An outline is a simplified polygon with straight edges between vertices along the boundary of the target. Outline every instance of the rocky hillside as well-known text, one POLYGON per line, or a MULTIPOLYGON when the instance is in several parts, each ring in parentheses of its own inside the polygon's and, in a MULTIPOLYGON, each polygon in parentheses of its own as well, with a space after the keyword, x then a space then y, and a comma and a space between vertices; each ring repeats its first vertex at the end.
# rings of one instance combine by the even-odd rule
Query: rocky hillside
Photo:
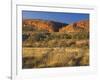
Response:
POLYGON ((23 31, 36 31, 51 32, 80 32, 84 31, 89 32, 89 20, 85 20, 73 23, 68 25, 68 24, 58 22, 52 21, 43 20, 37 19, 26 19, 28 20, 23 20, 23 25, 22 23, 23 27, 23 31))
POLYGON ((34 31, 38 31, 36 30, 40 31, 53 32, 58 32, 60 28, 63 28, 61 27, 68 25, 63 23, 52 21, 43 20, 37 19, 26 19, 28 20, 23 20, 23 25, 22 23, 24 32, 25 30, 34 31))
POLYGON ((84 20, 82 21, 76 22, 63 27, 58 31, 60 32, 80 32, 84 31, 89 32, 89 20, 84 20))

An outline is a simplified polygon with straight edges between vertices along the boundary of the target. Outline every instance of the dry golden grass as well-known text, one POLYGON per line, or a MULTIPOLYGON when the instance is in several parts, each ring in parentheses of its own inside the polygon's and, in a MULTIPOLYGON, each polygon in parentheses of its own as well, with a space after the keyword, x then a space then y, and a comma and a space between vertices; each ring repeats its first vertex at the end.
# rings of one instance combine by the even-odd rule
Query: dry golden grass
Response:
POLYGON ((54 67, 61 67, 76 66, 84 66, 89 65, 89 49, 87 48, 75 48, 72 47, 68 48, 23 48, 23 68, 39 68, 54 67))

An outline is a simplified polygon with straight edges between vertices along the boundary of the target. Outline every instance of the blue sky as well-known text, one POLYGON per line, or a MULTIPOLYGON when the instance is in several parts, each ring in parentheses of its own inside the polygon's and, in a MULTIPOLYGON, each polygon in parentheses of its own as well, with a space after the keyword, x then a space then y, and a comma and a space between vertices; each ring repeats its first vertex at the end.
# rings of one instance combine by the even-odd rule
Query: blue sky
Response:
POLYGON ((72 23, 82 20, 88 20, 89 18, 89 14, 77 13, 69 13, 55 12, 47 12, 33 11, 22 11, 22 18, 25 19, 37 19, 50 20, 64 23, 72 23))

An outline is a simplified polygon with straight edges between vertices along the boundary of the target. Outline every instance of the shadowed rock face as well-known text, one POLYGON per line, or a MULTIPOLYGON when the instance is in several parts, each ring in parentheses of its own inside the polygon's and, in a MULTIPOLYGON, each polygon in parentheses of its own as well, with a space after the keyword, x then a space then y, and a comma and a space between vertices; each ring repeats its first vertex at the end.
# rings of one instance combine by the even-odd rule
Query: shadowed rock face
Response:
POLYGON ((84 31, 89 32, 89 20, 84 20, 82 21, 76 22, 63 27, 58 31, 60 32, 79 32, 84 31))
MULTIPOLYGON (((62 29, 62 27, 67 25, 67 24, 53 21, 42 20, 36 19, 26 19, 28 20, 23 20, 23 24, 22 24, 24 28, 25 28, 27 25, 29 29, 30 25, 32 27, 36 30, 36 29, 41 30, 43 30, 49 32, 58 32, 61 27, 62 29)), ((29 30, 28 28, 27 30, 29 30)))

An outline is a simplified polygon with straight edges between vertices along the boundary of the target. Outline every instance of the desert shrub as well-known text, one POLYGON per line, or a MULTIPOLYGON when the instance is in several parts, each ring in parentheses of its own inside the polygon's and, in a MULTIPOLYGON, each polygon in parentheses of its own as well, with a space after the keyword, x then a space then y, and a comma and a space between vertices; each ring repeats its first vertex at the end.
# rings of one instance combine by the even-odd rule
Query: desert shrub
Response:
POLYGON ((73 37, 69 34, 63 33, 50 33, 49 37, 48 35, 48 40, 57 39, 71 39, 73 37))
POLYGON ((22 41, 24 41, 29 38, 29 34, 22 34, 22 41))
POLYGON ((71 39, 73 37, 69 34, 62 34, 61 37, 63 39, 71 39))
POLYGON ((81 32, 79 33, 75 33, 73 36, 74 39, 89 39, 89 33, 87 32, 81 32))
POLYGON ((27 42, 23 45, 27 45, 25 44, 28 43, 28 46, 37 47, 74 47, 77 46, 75 47, 89 46, 89 42, 87 41, 89 38, 89 33, 85 32, 78 33, 80 32, 76 33, 65 33, 51 32, 53 33, 45 32, 23 32, 23 36, 22 34, 23 38, 23 43, 25 41, 27 42))
POLYGON ((45 33, 38 33, 34 35, 34 39, 37 41, 41 41, 46 40, 47 36, 45 33))
POLYGON ((33 67, 36 63, 36 59, 35 61, 34 57, 23 57, 22 60, 23 65, 21 66, 24 68, 33 68, 33 67))
POLYGON ((34 31, 39 32, 47 33, 48 31, 44 29, 38 29, 34 31))

